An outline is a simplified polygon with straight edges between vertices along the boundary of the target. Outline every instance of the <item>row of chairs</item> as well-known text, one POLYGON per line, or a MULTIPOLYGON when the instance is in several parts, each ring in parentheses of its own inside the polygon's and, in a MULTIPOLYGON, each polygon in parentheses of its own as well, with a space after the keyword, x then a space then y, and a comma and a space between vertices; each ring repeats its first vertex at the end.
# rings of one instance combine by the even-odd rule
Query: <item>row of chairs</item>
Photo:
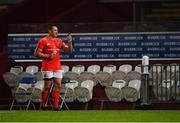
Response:
MULTIPOLYGON (((100 67, 99 69, 94 69, 98 66, 94 65, 93 65, 87 68, 87 71, 83 72, 85 66, 79 65, 75 67, 73 67, 71 72, 67 72, 66 74, 73 79, 77 79, 81 84, 82 80, 93 78, 95 85, 99 82, 101 85, 106 87, 105 91, 107 96, 110 100, 115 102, 120 101, 124 98, 126 100, 132 102, 137 101, 140 97, 141 78, 141 74, 139 74, 142 66, 138 66, 139 70, 139 72, 135 71, 129 71, 127 75, 124 76, 127 76, 123 78, 124 72, 123 74, 122 71, 118 70, 117 72, 116 67, 117 66, 112 65, 108 65, 103 68, 103 71, 100 71, 100 67), (94 73, 96 77, 84 77, 81 81, 80 77, 81 79, 86 73, 93 71, 92 73, 94 73), (118 75, 116 75, 122 78, 117 78, 112 81, 111 75, 112 76, 113 74, 113 78, 115 78, 114 74, 118 72, 118 75), (75 72, 78 74, 73 74, 73 72, 75 72), (80 75, 79 79, 77 76, 79 76, 80 75), (119 72, 121 72, 121 73, 120 75, 119 72), (121 81, 121 83, 118 82, 121 81)), ((175 64, 170 64, 172 65, 153 65, 149 66, 149 70, 150 84, 152 83, 154 84, 153 89, 156 96, 162 100, 162 95, 164 97, 163 98, 170 99, 173 95, 173 98, 179 99, 180 97, 176 94, 179 94, 180 90, 179 87, 180 83, 179 78, 179 65, 175 64)))
MULTIPOLYGON (((109 65, 104 66, 102 69, 102 71, 109 72, 107 73, 112 73, 112 72, 117 70, 127 73, 131 71, 133 71, 133 66, 129 64, 124 64, 120 66, 119 65, 119 69, 117 69, 117 66, 109 64, 109 65)), ((91 65, 89 66, 88 66, 86 71, 91 72, 95 74, 100 71, 101 71, 101 67, 98 65, 91 65)), ((73 66, 71 70, 72 72, 76 72, 76 73, 80 74, 80 73, 85 71, 85 66, 83 65, 76 65, 74 66, 73 66)), ((70 72, 70 67, 66 65, 63 65, 64 73, 68 72, 69 70, 70 72)), ((134 71, 136 71, 141 73, 141 66, 135 66, 134 71)))
POLYGON ((26 76, 22 77, 19 81, 19 85, 16 89, 13 96, 14 97, 10 108, 11 111, 15 104, 17 101, 17 103, 22 105, 24 103, 26 107, 26 111, 29 108, 30 104, 34 104, 31 102, 39 102, 40 100, 40 94, 43 84, 43 82, 41 81, 38 82, 36 76, 26 76), (41 86, 36 86, 39 85, 41 86), (38 88, 38 92, 37 90, 38 88), (26 103, 28 104, 25 104, 26 103))
MULTIPOLYGON (((153 65, 150 69, 150 71, 154 72, 158 72, 158 73, 164 70, 175 72, 175 71, 179 71, 180 66, 178 66, 178 65, 174 63, 174 64, 169 65, 165 67, 163 66, 165 65, 159 64, 153 65)), ((35 65, 30 65, 25 68, 25 72, 30 74, 34 74, 38 72, 39 71, 39 67, 35 65)), ((118 70, 123 72, 127 73, 131 71, 133 71, 133 69, 132 65, 128 64, 124 64, 118 67, 120 68, 118 70)), ((10 68, 10 72, 15 74, 17 75, 23 72, 23 67, 21 66, 15 66, 10 68)), ((77 66, 73 66, 71 71, 74 72, 76 72, 80 74, 80 73, 85 71, 85 66, 81 65, 75 65, 77 66)), ((117 68, 115 65, 108 65, 104 66, 102 71, 106 71, 107 72, 112 73, 112 72, 117 70, 117 68)), ((96 72, 101 70, 101 67, 98 65, 92 65, 87 68, 87 71, 89 71, 95 74, 96 72)), ((65 73, 69 71, 70 71, 70 67, 66 65, 63 65, 64 73, 65 73)), ((140 72, 141 74, 141 65, 137 65, 136 67, 135 65, 134 71, 140 72)))
MULTIPOLYGON (((95 86, 99 83, 103 86, 107 86, 105 87, 111 86, 117 88, 119 87, 114 86, 118 84, 113 84, 113 81, 115 81, 119 79, 123 79, 128 82, 129 81, 128 79, 132 77, 134 77, 134 73, 136 74, 138 73, 138 77, 137 78, 133 78, 131 79, 136 79, 138 78, 140 81, 140 73, 136 72, 131 71, 127 72, 127 69, 125 69, 126 73, 115 69, 117 68, 113 65, 108 65, 103 68, 103 71, 100 71, 100 66, 96 65, 92 65, 87 68, 87 71, 84 71, 85 67, 81 65, 79 65, 72 67, 72 71, 68 71, 68 69, 69 69, 67 65, 63 65, 64 71, 64 75, 70 78, 71 79, 71 83, 66 83, 63 90, 68 90, 66 91, 66 96, 65 101, 68 102, 72 102, 77 99, 78 101, 83 102, 87 102, 91 100, 93 96, 93 87, 95 86)), ((31 66, 31 70, 29 65, 24 72, 21 66, 16 66, 10 70, 10 73, 21 76, 16 78, 22 78, 22 76, 28 75, 37 75, 37 73, 41 74, 40 73, 37 66, 31 66)), ((32 96, 32 102, 36 102, 40 101, 40 93, 42 89, 43 85, 43 81, 41 76, 39 74, 38 76, 38 82, 34 85, 35 89, 32 96)), ((32 87, 28 86, 25 86, 24 84, 20 84, 14 89, 16 94, 23 91, 28 92, 32 90, 32 87)), ((26 102, 27 100, 27 95, 15 96, 14 93, 13 92, 14 97, 15 97, 16 101, 22 102, 26 102)), ((107 91, 106 95, 107 95, 112 92, 111 91, 107 91)), ((106 96, 111 98, 108 99, 112 101, 113 101, 110 96, 106 96)), ((130 84, 127 83, 128 88, 130 84)), ((6 82, 9 83, 14 83, 12 82, 6 82)), ((5 78, 9 77, 7 76, 8 77, 3 77, 5 78)))
POLYGON ((39 67, 35 65, 31 65, 26 67, 24 71, 22 66, 15 66, 11 67, 9 72, 5 72, 3 75, 3 78, 5 82, 11 89, 12 94, 13 98, 12 104, 11 105, 10 110, 14 107, 16 102, 20 103, 21 105, 24 104, 25 104, 27 110, 29 108, 30 104, 34 104, 30 102, 40 102, 40 94, 43 88, 44 84, 42 74, 43 73, 39 72, 39 67))
POLYGON ((139 98, 140 100, 140 94, 141 80, 135 80, 137 79, 133 80, 132 80, 128 82, 128 83, 127 85, 126 81, 122 80, 118 80, 114 81, 112 86, 109 86, 105 88, 105 91, 107 96, 110 101, 117 102, 122 101, 120 100, 124 99, 129 102, 134 102, 138 100, 139 98))
POLYGON ((116 70, 116 66, 112 65, 108 65, 104 67, 102 71, 101 72, 100 66, 96 65, 92 65, 87 68, 87 71, 83 71, 85 70, 85 67, 82 65, 78 65, 71 68, 73 69, 70 71, 69 72, 68 66, 62 66, 66 68, 63 70, 66 70, 64 75, 68 77, 72 80, 77 82, 79 84, 73 87, 73 90, 71 87, 71 93, 67 94, 67 98, 65 99, 71 98, 73 94, 76 95, 76 99, 81 102, 87 102, 92 99, 93 91, 93 87, 99 84, 102 86, 104 86, 106 91, 105 91, 107 96, 110 101, 116 101, 114 102, 121 101, 122 97, 122 94, 117 94, 117 93, 121 93, 121 86, 124 88, 126 88, 122 90, 127 90, 127 88, 132 88, 128 91, 124 91, 123 97, 127 97, 125 100, 133 102, 138 100, 140 96, 135 96, 138 95, 139 95, 141 83, 141 76, 140 72, 134 71, 129 70, 129 69, 125 69, 126 72, 120 71, 121 70, 116 70), (135 90, 137 94, 136 95, 132 95, 133 94, 132 90, 135 90), (126 94, 130 91, 131 91, 131 97, 126 94), (129 84, 130 80, 138 80, 136 81, 130 83, 129 84), (118 83, 121 81, 125 82, 123 83, 124 85, 122 86, 122 83, 118 83), (117 98, 121 98, 120 100, 118 99, 112 99, 116 97, 117 98), (117 90, 118 88, 118 92, 116 93, 113 93, 117 90), (133 97, 133 99, 129 99, 132 97, 133 97))
MULTIPOLYGON (((16 87, 18 85, 18 81, 21 77, 26 76, 36 75, 40 81, 42 78, 41 72, 39 71, 39 67, 35 65, 30 65, 25 68, 25 70, 24 71, 22 66, 15 66, 11 67, 9 72, 5 72, 3 75, 3 77, 6 83, 9 87, 16 87)), ((85 67, 82 65, 75 65, 77 66, 73 66, 71 71, 76 73, 80 74, 80 73, 85 71, 85 67)), ((101 67, 98 65, 92 65, 87 68, 87 71, 92 72, 94 74, 95 74, 101 70, 101 67)), ((132 66, 128 64, 124 64, 119 67, 119 70, 124 72, 127 73, 131 71, 132 71, 132 66)), ((108 65, 104 66, 102 71, 103 71, 107 72, 111 74, 112 72, 116 70, 116 66, 114 65, 108 65)), ((64 73, 70 71, 70 67, 66 65, 63 65, 64 73)), ((141 71, 139 66, 136 66, 135 69, 135 71, 139 72, 141 71)))
MULTIPOLYGON (((71 102, 75 100, 76 99, 81 102, 87 102, 92 99, 93 91, 93 87, 99 83, 103 86, 106 86, 105 91, 107 96, 110 101, 114 101, 115 102, 120 101, 124 98, 128 101, 133 102, 140 98, 140 97, 141 76, 140 72, 134 71, 132 71, 132 67, 129 66, 131 65, 123 65, 119 67, 119 70, 116 70, 116 66, 112 65, 110 65, 104 66, 102 71, 100 71, 100 66, 96 65, 92 65, 87 68, 87 71, 83 71, 86 69, 83 65, 77 65, 73 67, 72 66, 72 71, 69 71, 69 67, 67 65, 63 65, 65 75, 71 78, 71 81, 75 81, 72 83, 68 83, 64 86, 67 90, 67 96, 65 100, 67 102, 71 102)), ((21 71, 23 70, 21 66, 16 66, 9 71, 12 73, 22 75, 27 75, 24 73, 29 73, 30 75, 34 75, 39 72, 38 71, 38 67, 36 66, 28 66, 25 71, 27 72, 25 72, 21 71)), ((37 102, 39 101, 40 97, 41 96, 39 96, 43 86, 42 78, 41 76, 41 81, 37 82, 37 85, 35 85, 36 91, 37 94, 33 96, 32 100, 37 100, 37 102)), ((24 84, 19 84, 18 89, 19 90, 28 91, 33 89, 31 88, 25 87, 24 84)), ((139 66, 134 68, 139 68, 140 71, 142 69, 139 66)), ((15 100, 18 100, 17 96, 15 100)), ((27 100, 27 97, 23 99, 27 100)), ((16 92, 17 94, 17 90, 16 88, 16 92)))
MULTIPOLYGON (((71 82, 63 85, 62 91, 65 92, 66 97, 64 99, 65 102, 72 102, 76 99, 81 102, 87 102, 91 100, 93 96, 93 87, 99 83, 101 86, 105 86, 105 91, 107 96, 110 101, 116 102, 120 101, 124 99, 130 102, 136 101, 140 98, 141 76, 141 66, 136 66, 133 72, 131 65, 126 64, 121 66, 116 71, 116 66, 112 65, 107 65, 103 67, 102 72, 99 65, 92 65, 87 68, 87 71, 85 71, 85 67, 82 65, 77 65, 72 67, 71 71, 69 71, 69 66, 63 65, 64 72, 64 76, 69 77, 71 82)), ((23 72, 23 66, 15 66, 10 69, 10 72, 6 72, 3 76, 5 81, 14 91, 13 95, 17 101, 24 102, 28 100, 29 96, 25 94, 31 93, 31 100, 34 102, 40 102, 40 95, 43 85, 42 73, 38 71, 38 66, 33 65, 26 67, 25 72, 23 72), (21 78, 25 76, 34 76, 37 78, 37 82, 30 86, 26 86, 25 84, 19 83, 21 78), (19 92, 23 92, 24 95, 18 95, 19 92)), ((166 79, 161 85, 168 89, 165 91, 169 90, 170 94, 172 92, 172 88, 167 88, 173 84, 171 83, 167 83, 167 71, 170 70, 171 75, 174 69, 177 73, 178 66, 167 66, 162 69, 162 66, 155 65, 150 67, 150 80, 155 81, 152 77, 154 73, 158 73, 161 79, 164 76, 166 79), (160 72, 160 70, 164 70, 160 72), (161 74, 164 73, 164 75, 161 74)), ((158 95, 162 95, 162 89, 154 89, 154 93, 158 95)), ((158 77, 155 77, 157 81, 158 77)), ((178 83, 177 81, 173 83, 178 83)), ((176 87, 175 89, 179 91, 176 87)), ((178 76, 175 78, 179 78, 178 76)))
POLYGON ((31 66, 27 66, 25 70, 26 71, 23 71, 23 67, 21 66, 14 66, 10 68, 10 71, 6 72, 3 74, 3 78, 5 82, 9 87, 13 88, 18 86, 19 82, 20 79, 24 76, 30 76, 34 75, 38 77, 38 80, 42 80, 42 76, 40 71, 39 73, 39 67, 35 65, 29 65, 31 66))
MULTIPOLYGON (((116 66, 112 65, 110 65, 104 66, 102 71, 100 71, 100 66, 96 65, 92 65, 87 68, 87 71, 83 71, 86 69, 83 65, 77 65, 73 67, 72 66, 72 71, 69 71, 69 67, 67 65, 63 65, 64 71, 64 75, 70 78, 72 83, 69 83, 65 84, 66 96, 65 101, 67 102, 71 102, 75 100, 76 99, 81 102, 87 102, 91 100, 93 96, 93 87, 99 83, 101 85, 106 87, 105 90, 107 96, 110 101, 116 101, 114 102, 120 101, 124 98, 128 101, 132 102, 137 100, 140 96, 136 96, 138 95, 141 83, 137 81, 140 81, 141 77, 140 72, 134 71, 132 71, 132 66, 127 64, 119 67, 119 70, 116 70, 116 66), (125 82, 122 84, 118 82, 123 81, 125 82), (127 92, 132 92, 131 94, 127 92), (137 93, 134 95, 132 94, 137 93), (134 99, 129 99, 132 98, 134 99)), ((30 75, 34 75, 38 73, 38 67, 36 66, 28 66, 25 71, 25 72, 21 71, 23 70, 21 66, 16 66, 10 70, 10 74, 12 71, 17 75, 27 75, 24 73, 29 73, 30 75)), ((42 77, 39 77, 39 82, 36 83, 35 86, 36 93, 33 92, 32 100, 33 102, 40 101, 40 93, 42 89, 43 86, 42 77)), ((23 90, 25 92, 31 90, 32 90, 32 88, 24 85, 25 84, 19 84, 18 88, 16 89, 16 93, 23 90)), ((21 99, 21 103, 27 101, 26 95, 21 95, 21 98, 19 99, 15 96, 16 101, 21 99), (23 99, 22 101, 22 96, 24 96, 24 101, 23 99)), ((134 67, 137 68, 141 68, 139 67, 134 67)))

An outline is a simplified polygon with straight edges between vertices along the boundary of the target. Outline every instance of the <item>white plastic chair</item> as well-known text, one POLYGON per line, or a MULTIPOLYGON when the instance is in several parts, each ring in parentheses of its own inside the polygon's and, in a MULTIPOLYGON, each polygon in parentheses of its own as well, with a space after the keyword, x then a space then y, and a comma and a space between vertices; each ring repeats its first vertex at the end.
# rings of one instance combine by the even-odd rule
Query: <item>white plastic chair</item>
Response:
POLYGON ((38 81, 43 80, 43 75, 41 71, 37 72, 33 75, 35 75, 37 77, 38 81))
POLYGON ((28 87, 29 88, 33 85, 29 84, 22 84, 20 83, 17 89, 16 89, 15 96, 15 100, 20 103, 23 103, 27 102, 27 101, 29 97, 29 95, 22 95, 16 94, 17 93, 23 93, 21 92, 25 93, 28 91, 28 87))
POLYGON ((87 71, 92 73, 95 74, 100 71, 100 66, 98 65, 92 65, 88 67, 87 70, 87 71))
POLYGON ((17 75, 22 72, 23 72, 23 67, 18 65, 16 66, 14 66, 10 68, 10 73, 13 73, 17 75))
POLYGON ((106 72, 112 74, 112 72, 116 71, 116 66, 114 65, 107 65, 103 67, 103 72, 106 72))
POLYGON ((79 74, 85 71, 85 66, 81 65, 75 65, 77 66, 73 66, 71 71, 79 74))
POLYGON ((115 87, 120 89, 126 85, 126 81, 124 80, 115 80, 112 85, 112 87, 115 87))
POLYGON ((129 82, 128 86, 126 86, 121 89, 124 97, 126 101, 130 102, 134 102, 138 100, 140 98, 140 94, 141 80, 133 80, 129 81, 129 82))
POLYGON ((84 81, 80 84, 82 85, 75 88, 75 93, 78 101, 81 102, 85 102, 83 103, 90 101, 92 98, 93 92, 94 82, 91 80, 86 80, 84 81))
POLYGON ((96 86, 99 82, 98 79, 97 80, 96 75, 91 72, 85 71, 86 72, 82 72, 77 79, 77 80, 79 83, 80 85, 83 81, 88 80, 92 80, 96 86))
POLYGON ((31 66, 27 66, 25 70, 25 72, 32 74, 32 75, 36 73, 37 71, 38 73, 39 67, 34 65, 29 65, 31 66))
POLYGON ((93 92, 94 82, 91 80, 86 80, 81 83, 81 87, 87 88, 89 90, 89 94, 91 100, 92 98, 93 93, 91 92, 93 92))
POLYGON ((126 77, 126 81, 137 80, 141 80, 141 73, 140 73, 136 71, 131 71, 129 72, 128 72, 126 77))
POLYGON ((62 65, 63 71, 63 73, 65 73, 69 71, 69 66, 67 65, 62 65))
POLYGON ((107 72, 101 71, 100 71, 96 73, 96 79, 99 81, 97 82, 101 84, 100 85, 104 87, 111 86, 112 86, 113 80, 113 78, 111 74, 107 72))
POLYGON ((142 66, 139 65, 135 66, 134 71, 141 73, 141 67, 142 66))
POLYGON ((66 101, 64 102, 73 102, 76 98, 76 96, 74 92, 74 88, 78 86, 78 82, 75 80, 70 80, 70 82, 65 84, 65 87, 67 90, 66 96, 64 100, 66 101))
POLYGON ((6 84, 10 87, 14 87, 18 86, 18 78, 17 74, 9 72, 5 72, 4 74, 3 72, 3 79, 6 84))
POLYGON ((121 89, 123 87, 126 85, 126 81, 122 80, 117 80, 113 81, 113 82, 112 86, 108 86, 105 88, 105 92, 109 100, 113 102, 118 102, 122 100, 123 98, 122 92, 121 89))
MULTIPOLYGON (((34 88, 34 92, 32 96, 32 102, 33 102, 37 103, 38 101, 38 103, 41 102, 41 93, 43 89, 44 85, 44 81, 43 80, 39 80, 39 82, 38 80, 36 84, 35 82, 34 88)), ((32 91, 33 89, 33 87, 29 88, 28 90, 32 91)))
POLYGON ((74 88, 78 86, 78 82, 74 80, 70 80, 70 83, 66 83, 65 86, 66 87, 71 89, 74 90, 74 88))
POLYGON ((27 101, 26 110, 28 109, 30 104, 32 100, 32 96, 34 92, 35 83, 37 82, 37 77, 33 76, 24 76, 26 77, 22 77, 19 81, 19 85, 16 90, 14 94, 14 98, 10 108, 11 111, 13 107, 15 103, 15 102, 20 103, 26 103, 27 101), (33 88, 32 91, 28 91, 29 88, 33 88))
POLYGON ((131 71, 132 71, 132 65, 126 64, 124 64, 119 67, 119 71, 121 71, 127 73, 131 71))
POLYGON ((139 80, 131 80, 128 85, 130 87, 134 88, 138 91, 140 91, 141 83, 141 81, 139 80))

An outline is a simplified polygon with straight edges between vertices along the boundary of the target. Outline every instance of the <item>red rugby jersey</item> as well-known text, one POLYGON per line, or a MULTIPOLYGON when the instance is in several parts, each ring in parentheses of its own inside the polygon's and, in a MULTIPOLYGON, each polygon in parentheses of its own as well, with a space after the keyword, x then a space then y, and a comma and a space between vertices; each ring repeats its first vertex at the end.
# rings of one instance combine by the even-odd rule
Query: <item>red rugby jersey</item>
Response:
POLYGON ((51 59, 52 60, 44 59, 42 61, 42 65, 41 69, 44 71, 60 70, 62 70, 62 67, 60 61, 60 49, 62 49, 65 45, 60 38, 55 38, 51 39, 47 36, 45 36, 45 37, 39 40, 38 43, 38 48, 39 48, 43 51, 41 52, 45 54, 49 54, 49 55, 54 51, 56 51, 56 55, 55 58, 51 59))

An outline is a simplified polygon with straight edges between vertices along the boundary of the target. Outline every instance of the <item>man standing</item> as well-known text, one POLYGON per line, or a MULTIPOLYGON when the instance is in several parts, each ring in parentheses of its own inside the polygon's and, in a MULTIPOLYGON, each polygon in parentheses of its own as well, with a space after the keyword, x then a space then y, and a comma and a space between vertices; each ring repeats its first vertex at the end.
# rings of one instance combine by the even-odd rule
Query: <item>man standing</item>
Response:
POLYGON ((72 43, 72 37, 70 34, 67 36, 68 42, 67 44, 63 43, 63 41, 59 38, 57 38, 58 32, 58 27, 53 25, 54 26, 49 26, 48 31, 48 35, 39 40, 34 53, 35 55, 36 56, 42 59, 42 65, 41 69, 43 74, 44 80, 44 87, 41 96, 41 103, 40 105, 41 109, 45 109, 46 108, 45 105, 50 87, 52 83, 53 82, 54 82, 55 88, 52 93, 53 103, 53 110, 58 110, 59 106, 60 95, 60 91, 62 78, 62 74, 63 70, 60 61, 60 50, 62 50, 67 53, 72 53, 73 48, 72 43))

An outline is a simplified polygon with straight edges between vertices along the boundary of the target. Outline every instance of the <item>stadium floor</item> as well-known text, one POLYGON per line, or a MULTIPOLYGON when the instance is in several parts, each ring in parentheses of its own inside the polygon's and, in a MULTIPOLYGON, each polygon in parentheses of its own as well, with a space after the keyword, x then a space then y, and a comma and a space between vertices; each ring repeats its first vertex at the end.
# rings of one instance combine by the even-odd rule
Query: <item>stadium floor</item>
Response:
POLYGON ((180 111, 178 110, 101 110, 103 111, 97 110, 86 110, 70 111, 66 110, 60 111, 23 111, 17 110, 11 111, 4 110, 0 111, 0 122, 180 122, 180 111))

